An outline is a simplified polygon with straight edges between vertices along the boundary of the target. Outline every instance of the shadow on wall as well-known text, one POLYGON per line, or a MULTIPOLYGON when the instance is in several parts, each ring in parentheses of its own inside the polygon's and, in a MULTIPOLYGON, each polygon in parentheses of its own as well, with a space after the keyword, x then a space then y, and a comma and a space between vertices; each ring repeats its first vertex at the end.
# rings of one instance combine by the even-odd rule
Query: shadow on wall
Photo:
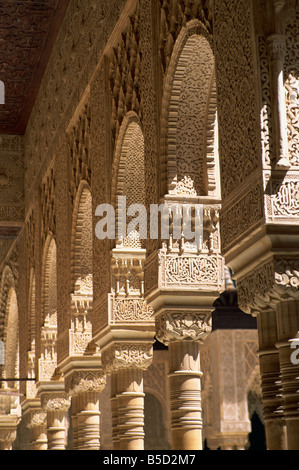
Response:
POLYGON ((146 393, 144 402, 145 410, 145 450, 170 450, 170 445, 168 441, 167 434, 163 421, 163 411, 162 406, 159 400, 153 395, 149 393, 146 393))

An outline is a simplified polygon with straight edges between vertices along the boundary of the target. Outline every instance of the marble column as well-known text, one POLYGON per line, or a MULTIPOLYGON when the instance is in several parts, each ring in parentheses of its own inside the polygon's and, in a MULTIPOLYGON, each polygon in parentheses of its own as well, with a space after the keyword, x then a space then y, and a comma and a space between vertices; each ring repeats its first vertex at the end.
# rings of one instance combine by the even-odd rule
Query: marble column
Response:
POLYGON ((295 340, 299 330, 299 300, 294 299, 283 302, 279 302, 277 305, 278 346, 282 388, 283 410, 286 423, 287 441, 287 450, 299 450, 299 374, 298 363, 293 361, 292 357, 293 349, 290 347, 295 340))
POLYGON ((119 433, 118 428, 119 416, 118 409, 119 405, 118 394, 118 374, 112 371, 111 376, 111 408, 112 430, 112 434, 113 450, 120 450, 119 433))
POLYGON ((119 370, 118 375, 119 390, 118 397, 118 437, 120 450, 144 450, 144 404, 143 381, 143 370, 136 368, 131 368, 129 369, 123 369, 119 370))
POLYGON ((67 375, 65 379, 65 385, 66 391, 72 398, 72 414, 73 436, 73 446, 74 450, 99 450, 101 446, 100 441, 100 411, 99 406, 100 394, 104 388, 106 383, 106 378, 100 366, 97 370, 81 370, 74 370, 67 375))
POLYGON ((0 429, 0 451, 8 451, 12 450, 12 445, 16 438, 16 430, 4 429, 0 429))
POLYGON ((170 364, 169 380, 170 388, 171 424, 174 450, 202 450, 202 420, 201 397, 201 378, 202 374, 200 366, 200 346, 199 342, 185 342, 174 342, 169 344, 170 364))
POLYGON ((59 391, 52 391, 41 395, 42 408, 47 414, 47 428, 48 450, 65 450, 67 441, 68 411, 70 407, 70 401, 69 397, 66 393, 59 391))
POLYGON ((44 451, 48 449, 47 432, 47 414, 40 409, 35 410, 31 410, 26 417, 27 427, 30 431, 30 439, 29 450, 44 451))
POLYGON ((135 451, 144 449, 144 403, 143 380, 143 372, 151 365, 153 354, 153 349, 152 342, 133 343, 124 341, 124 342, 115 343, 106 349, 102 354, 103 365, 107 373, 112 376, 112 394, 113 444, 115 450, 133 450, 135 451))
POLYGON ((259 349, 258 353, 260 366, 261 385, 266 437, 267 450, 286 450, 286 425, 283 413, 282 386, 281 379, 279 357, 279 350, 276 348, 277 336, 276 311, 271 307, 266 310, 262 311, 257 315, 257 319, 259 338, 259 349))
POLYGON ((169 375, 170 395, 171 421, 173 449, 178 450, 202 450, 203 446, 202 439, 202 419, 201 396, 201 378, 202 374, 200 364, 200 346, 211 331, 209 320, 209 312, 187 313, 167 312, 156 318, 156 322, 157 340, 169 346, 169 354, 170 370, 169 375))

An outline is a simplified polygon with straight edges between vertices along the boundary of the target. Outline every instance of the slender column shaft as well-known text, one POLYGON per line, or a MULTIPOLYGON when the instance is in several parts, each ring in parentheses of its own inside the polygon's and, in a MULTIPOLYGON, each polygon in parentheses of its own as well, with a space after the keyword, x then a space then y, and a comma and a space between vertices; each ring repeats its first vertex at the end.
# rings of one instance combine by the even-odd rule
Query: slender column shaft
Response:
POLYGON ((176 450, 202 450, 202 421, 201 398, 201 379, 202 373, 200 369, 200 355, 199 353, 200 343, 191 341, 184 341, 180 342, 173 342, 169 344, 170 360, 170 372, 169 376, 170 384, 171 410, 171 421, 173 440, 173 448, 176 450))
POLYGON ((81 393, 78 398, 79 404, 79 410, 77 414, 77 426, 78 450, 100 450, 100 422, 99 399, 99 392, 90 392, 81 393))
POLYGON ((283 407, 280 372, 279 358, 278 351, 277 352, 260 355, 261 384, 262 392, 262 397, 264 409, 265 429, 267 446, 268 450, 286 450, 286 425, 283 414, 283 407))
POLYGON ((47 411, 47 428, 48 446, 48 450, 65 450, 66 442, 66 424, 67 412, 63 410, 59 410, 55 411, 47 411))
POLYGON ((0 429, 0 450, 10 451, 16 438, 16 428, 15 430, 9 429, 4 428, 0 429))
POLYGON ((46 426, 40 425, 41 426, 36 426, 31 428, 30 431, 30 440, 29 449, 31 450, 44 451, 48 449, 47 434, 46 426))
POLYGON ((286 422, 287 436, 287 450, 299 450, 299 373, 298 364, 292 362, 292 354, 291 343, 293 339, 299 331, 299 301, 293 300, 286 302, 280 302, 277 306, 278 340, 279 355, 281 375, 282 385, 283 405, 283 409, 286 422))
POLYGON ((118 373, 119 389, 118 399, 119 407, 119 417, 118 426, 119 432, 120 450, 144 450, 144 404, 143 381, 143 371, 140 369, 131 368, 133 369, 120 369, 118 373))
POLYGON ((265 425, 266 441, 268 450, 285 450, 287 445, 286 440, 286 424, 283 413, 283 408, 282 389, 279 358, 279 352, 276 347, 277 339, 276 311, 272 309, 260 313, 257 318, 259 337, 259 351, 258 353, 260 366, 261 386, 265 425))
POLYGON ((113 450, 119 450, 120 448, 120 444, 118 432, 119 405, 118 392, 118 374, 116 373, 112 373, 111 376, 111 403, 112 425, 112 434, 113 450))
POLYGON ((72 420, 73 440, 73 450, 77 450, 79 449, 78 444, 78 411, 79 407, 78 402, 78 398, 77 396, 73 396, 72 399, 72 420))
MULTIPOLYGON (((42 451, 47 450, 48 446, 47 437, 46 413, 39 408, 35 408, 31 409, 30 406, 24 413, 23 409, 23 418, 25 421, 30 434, 30 438, 29 449, 34 450, 42 451)), ((29 400, 26 404, 30 405, 29 400)))

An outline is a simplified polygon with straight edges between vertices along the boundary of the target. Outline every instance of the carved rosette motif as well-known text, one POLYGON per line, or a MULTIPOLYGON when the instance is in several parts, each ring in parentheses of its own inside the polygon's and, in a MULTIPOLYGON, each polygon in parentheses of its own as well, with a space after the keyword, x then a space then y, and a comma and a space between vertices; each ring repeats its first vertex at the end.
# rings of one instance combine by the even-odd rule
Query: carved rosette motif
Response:
POLYGON ((151 365, 153 357, 153 348, 152 343, 116 343, 102 352, 102 361, 104 368, 107 373, 115 372, 117 370, 122 369, 139 368, 137 369, 147 370, 150 365, 151 365))
POLYGON ((299 257, 289 258, 275 256, 267 261, 244 278, 238 281, 238 303, 240 308, 247 313, 254 314, 275 305, 283 300, 294 299, 299 299, 299 257))
POLYGON ((106 384, 106 377, 102 371, 84 370, 86 371, 75 371, 71 374, 65 378, 65 389, 67 393, 71 395, 75 395, 79 393, 90 392, 101 392, 104 388, 106 384))
POLYGON ((210 315, 205 312, 181 313, 169 311, 166 311, 156 319, 156 338, 162 343, 166 345, 172 342, 185 341, 204 342, 211 331, 211 326, 210 315))

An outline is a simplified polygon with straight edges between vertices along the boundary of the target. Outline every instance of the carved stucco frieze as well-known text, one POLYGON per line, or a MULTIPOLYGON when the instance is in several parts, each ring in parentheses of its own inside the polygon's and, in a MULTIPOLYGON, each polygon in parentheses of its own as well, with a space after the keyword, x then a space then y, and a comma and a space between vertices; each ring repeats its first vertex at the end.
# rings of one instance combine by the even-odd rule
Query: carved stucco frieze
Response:
POLYGON ((263 194, 262 184, 258 183, 251 187, 246 191, 244 190, 241 197, 233 204, 227 206, 222 210, 220 219, 222 248, 224 251, 228 250, 231 245, 246 234, 253 230, 262 223, 264 219, 263 194))
POLYGON ((278 174, 270 174, 265 176, 266 186, 266 191, 265 195, 266 201, 266 214, 268 221, 273 221, 273 222, 282 220, 284 221, 293 223, 299 216, 299 187, 298 174, 295 172, 289 172, 285 177, 278 174))
POLYGON ((285 91, 287 126, 288 154, 289 163, 293 168, 299 166, 299 136, 299 81, 298 77, 299 49, 298 33, 299 21, 299 14, 298 3, 294 12, 290 7, 290 14, 287 22, 285 31, 286 41, 286 51, 284 59, 284 79, 285 91))
POLYGON ((216 254, 215 255, 201 254, 187 254, 167 253, 161 250, 159 254, 160 268, 160 286, 162 287, 183 288, 204 290, 221 288, 222 278, 222 258, 216 254))
POLYGON ((260 155, 259 114, 255 92, 256 88, 255 65, 255 58, 252 35, 253 27, 252 23, 253 19, 250 3, 246 0, 214 0, 214 36, 218 103, 219 119, 219 137, 221 164, 221 187, 224 200, 236 189, 255 171, 259 164, 260 155), (231 60, 233 51, 234 60, 231 60))
POLYGON ((139 368, 137 369, 147 370, 150 365, 151 365, 153 357, 153 348, 152 343, 128 343, 124 342, 122 343, 116 343, 102 352, 102 361, 105 371, 109 373, 110 372, 115 371, 120 369, 139 368))
POLYGON ((111 324, 120 323, 126 323, 124 324, 140 322, 153 323, 153 310, 147 303, 143 298, 116 298, 114 294, 109 294, 110 304, 110 308, 109 321, 111 324))
POLYGON ((179 313, 170 311, 166 311, 156 319, 156 336, 159 341, 167 345, 171 342, 178 341, 186 341, 186 340, 203 342, 211 332, 211 327, 210 316, 205 312, 196 312, 192 313, 186 312, 179 313))
POLYGON ((75 395, 79 393, 90 392, 101 392, 104 388, 106 384, 106 376, 102 370, 97 371, 89 370, 82 371, 75 371, 65 378, 65 389, 67 393, 71 395, 75 395))
POLYGON ((274 256, 238 282, 238 299, 239 307, 247 313, 255 314, 260 311, 270 306, 274 306, 282 300, 295 299, 299 299, 299 257, 289 258, 274 256))
POLYGON ((0 217, 0 221, 11 222, 23 222, 25 217, 24 202, 24 144, 22 136, 10 136, 0 135, 0 217))

